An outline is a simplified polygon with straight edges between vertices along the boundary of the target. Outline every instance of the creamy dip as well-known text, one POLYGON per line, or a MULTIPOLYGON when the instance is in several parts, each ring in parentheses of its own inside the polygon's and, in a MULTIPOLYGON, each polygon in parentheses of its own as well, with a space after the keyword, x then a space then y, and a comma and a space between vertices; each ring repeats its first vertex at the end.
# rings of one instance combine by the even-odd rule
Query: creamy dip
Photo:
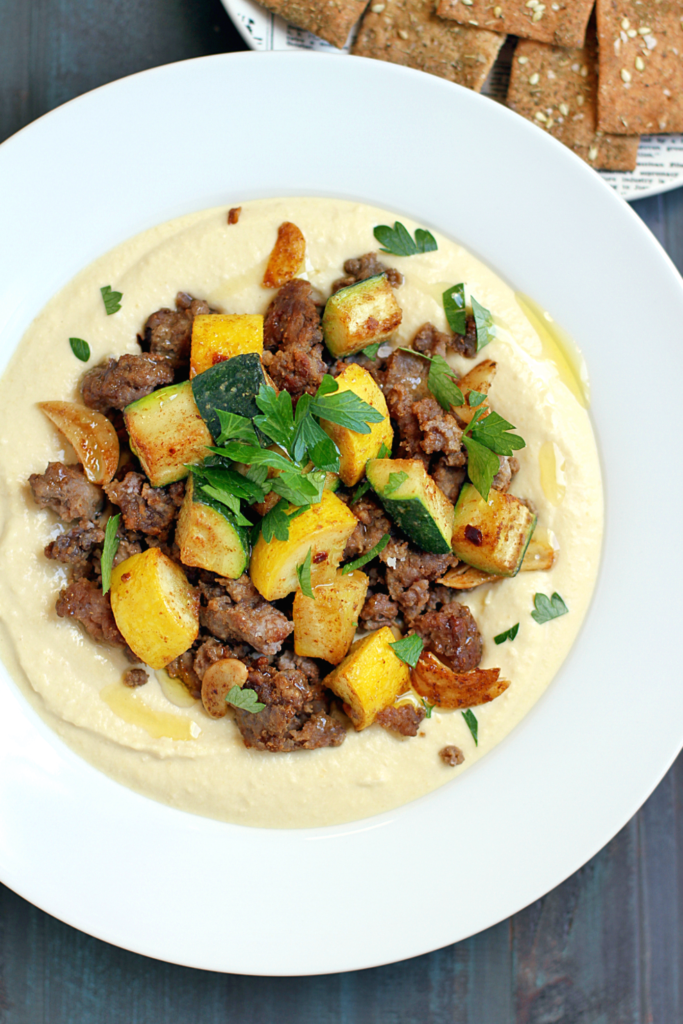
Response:
MULTIPOLYGON (((499 364, 490 394, 492 407, 514 425, 526 442, 511 492, 532 500, 539 511, 538 530, 560 549, 551 571, 531 572, 455 595, 472 609, 484 641, 483 667, 499 666, 510 687, 495 701, 474 709, 480 728, 477 748, 461 712, 434 710, 417 737, 406 739, 374 725, 359 734, 350 729, 341 747, 273 754, 246 748, 231 717, 216 721, 160 673, 137 691, 122 686, 122 672, 129 666, 119 651, 93 642, 76 623, 56 617, 55 601, 66 580, 65 568, 44 558, 43 547, 63 529, 51 512, 36 509, 26 482, 30 473, 43 473, 48 461, 76 462, 75 454, 35 405, 49 399, 79 399, 78 384, 84 368, 70 350, 68 337, 86 338, 92 348, 91 367, 105 358, 138 351, 136 336, 150 313, 162 306, 173 307, 177 291, 186 291, 229 313, 264 313, 274 293, 260 286, 280 222, 296 222, 306 238, 306 276, 323 301, 347 258, 376 249, 373 226, 393 223, 396 215, 360 204, 334 200, 293 198, 245 203, 237 225, 227 225, 225 209, 214 209, 165 223, 122 244, 83 271, 49 303, 28 330, 0 384, 0 474, 2 479, 0 609, 2 659, 28 700, 69 746, 102 771, 141 793, 187 811, 245 825, 287 828, 337 824, 389 810, 454 779, 504 738, 544 692, 573 644, 592 595, 599 559, 604 508, 598 459, 582 385, 543 315, 459 245, 436 233, 438 251, 403 258, 381 255, 406 276, 396 294, 404 315, 395 343, 406 346, 425 320, 447 331, 441 296, 445 288, 459 282, 494 314, 498 336, 480 355, 499 364), (535 593, 561 593, 570 613, 540 626, 531 617, 535 593), (106 284, 123 293, 120 312, 107 317, 99 290, 106 284), (446 767, 437 752, 452 743, 466 755, 462 767, 446 767), (520 621, 517 639, 496 646, 493 637, 520 621)), ((463 374, 480 360, 455 358, 453 364, 463 374)), ((419 225, 402 217, 411 232, 419 225)))

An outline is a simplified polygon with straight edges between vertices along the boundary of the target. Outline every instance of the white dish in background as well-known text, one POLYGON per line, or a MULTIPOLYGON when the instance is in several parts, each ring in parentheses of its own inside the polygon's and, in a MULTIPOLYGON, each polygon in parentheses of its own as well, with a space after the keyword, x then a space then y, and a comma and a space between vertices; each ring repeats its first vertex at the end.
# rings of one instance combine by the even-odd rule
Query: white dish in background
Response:
POLYGON ((56 917, 108 941, 147 955, 205 969, 268 975, 318 974, 367 967, 417 955, 466 937, 514 913, 572 874, 625 824, 665 773, 683 741, 683 703, 677 644, 683 551, 668 544, 666 571, 632 572, 643 541, 683 499, 681 480, 670 470, 677 462, 675 402, 657 402, 657 432, 634 429, 634 372, 656 339, 657 370, 675 395, 683 388, 678 326, 683 318, 683 286, 672 263, 634 213, 567 149, 500 105, 431 76, 368 59, 329 61, 322 54, 221 55, 155 69, 89 93, 36 122, 0 147, 0 236, 0 353, 3 367, 30 322, 49 298, 89 261, 140 230, 187 212, 262 196, 331 195, 382 205, 454 237, 547 310, 582 346, 591 376, 594 422, 604 465, 607 517, 603 562, 594 601, 577 643, 549 690, 511 735, 458 781, 383 816, 332 828, 280 832, 241 828, 175 811, 120 786, 75 756, 26 704, 5 671, 0 677, 0 880, 56 917), (316 892, 290 916, 269 883, 270 871, 296 880, 303 867, 325 877, 324 902, 316 892), (376 110, 366 96, 391 94, 401 131, 390 172, 378 153, 376 110), (163 169, 143 155, 162 124, 193 124, 192 137, 163 169), (352 145, 339 145, 340 120, 329 116, 340 96, 354 113, 352 145), (408 920, 396 896, 410 877, 417 898, 408 920), (305 131, 294 133, 281 111, 305 109, 305 131), (428 168, 414 153, 439 153, 428 168))
MULTIPOLYGON (((639 149, 636 170, 627 172, 599 171, 600 176, 624 199, 634 200, 662 193, 683 185, 683 135, 679 134, 642 136, 639 149)), ((313 51, 348 56, 355 28, 343 51, 310 32, 293 26, 252 0, 222 0, 223 5, 246 43, 256 51, 313 51)), ((506 44, 501 51, 494 67, 482 90, 483 94, 501 102, 505 100, 512 56, 514 47, 506 44)))

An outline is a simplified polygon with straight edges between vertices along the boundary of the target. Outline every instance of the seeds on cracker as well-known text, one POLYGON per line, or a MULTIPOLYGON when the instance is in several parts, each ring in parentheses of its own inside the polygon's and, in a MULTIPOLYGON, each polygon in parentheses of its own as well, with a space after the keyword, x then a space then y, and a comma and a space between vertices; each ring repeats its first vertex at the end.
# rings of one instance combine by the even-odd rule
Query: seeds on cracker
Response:
POLYGON ((597 83, 597 61, 595 31, 590 25, 584 48, 559 48, 527 40, 520 40, 515 51, 507 100, 509 106, 547 131, 574 151, 593 167, 614 170, 630 170, 635 169, 639 138, 596 131, 597 83))
POLYGON ((350 31, 361 15, 368 0, 259 0, 262 6, 278 15, 294 26, 310 31, 339 48, 346 44, 350 31))
POLYGON ((583 45, 587 25, 594 0, 564 0, 552 3, 548 0, 498 0, 496 7, 488 0, 438 0, 436 11, 439 16, 464 24, 472 23, 475 18, 477 25, 481 28, 566 47, 579 47, 583 45))
POLYGON ((620 134, 672 132, 683 132, 683 40, 682 5, 678 2, 661 2, 657 0, 618 0, 596 0, 599 48, 598 126, 601 130, 620 134))
POLYGON ((503 35, 445 21, 435 15, 433 0, 387 0, 382 12, 377 13, 372 5, 365 13, 352 50, 354 54, 396 63, 428 72, 475 90, 480 91, 505 39, 503 35))

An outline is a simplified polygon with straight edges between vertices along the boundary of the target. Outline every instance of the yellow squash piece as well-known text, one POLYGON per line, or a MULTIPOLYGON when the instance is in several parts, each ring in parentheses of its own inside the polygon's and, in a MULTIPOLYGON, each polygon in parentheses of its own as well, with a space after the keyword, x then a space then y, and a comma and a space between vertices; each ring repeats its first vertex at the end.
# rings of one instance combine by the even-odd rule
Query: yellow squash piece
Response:
POLYGON ((113 569, 111 579, 111 606, 117 625, 128 644, 141 661, 155 669, 161 669, 191 646, 199 632, 199 594, 189 583, 182 569, 158 548, 150 548, 126 559, 113 569))
POLYGON ((347 712, 357 730, 361 730, 371 725, 379 711, 393 704, 397 697, 410 687, 410 667, 399 659, 390 646, 396 640, 390 628, 384 627, 353 644, 349 653, 337 668, 323 680, 324 684, 345 702, 347 712))
POLYGON ((194 317, 192 328, 190 378, 202 372, 219 362, 225 361, 239 354, 252 352, 263 354, 263 316, 250 314, 202 314, 194 317))
MULTIPOLYGON (((311 566, 311 578, 314 585, 330 574, 330 569, 336 569, 340 562, 348 539, 358 523, 357 519, 342 501, 331 491, 325 489, 320 503, 309 507, 305 512, 290 520, 288 541, 280 541, 274 537, 267 542, 261 533, 251 555, 250 574, 253 583, 267 601, 280 600, 298 588, 297 566, 303 563, 310 548, 312 553, 311 566)), ((297 510, 294 505, 287 508, 288 515, 297 510)))
POLYGON ((370 433, 362 434, 321 419, 321 425, 335 443, 340 453, 340 477, 345 486, 354 486, 364 474, 367 461, 376 458, 384 443, 390 454, 393 442, 393 432, 384 395, 368 371, 357 364, 348 364, 340 376, 336 378, 340 393, 344 391, 351 391, 375 408, 385 417, 382 422, 370 425, 370 433))
POLYGON ((333 578, 313 587, 314 599, 306 596, 299 589, 294 597, 293 611, 295 652, 302 656, 320 658, 336 666, 343 660, 353 640, 358 624, 358 618, 364 603, 370 579, 363 573, 357 570, 344 575, 340 572, 333 578))

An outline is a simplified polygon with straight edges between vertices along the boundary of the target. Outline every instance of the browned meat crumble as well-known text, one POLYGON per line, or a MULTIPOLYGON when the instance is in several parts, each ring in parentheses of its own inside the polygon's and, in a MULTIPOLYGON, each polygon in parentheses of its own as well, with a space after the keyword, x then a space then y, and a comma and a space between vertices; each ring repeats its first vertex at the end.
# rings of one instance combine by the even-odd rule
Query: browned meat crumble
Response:
POLYGON ((439 755, 445 764, 453 767, 458 766, 464 762, 465 758, 461 749, 454 745, 448 745, 439 750, 439 755))
POLYGON ((111 409, 123 410, 127 405, 149 394, 158 387, 172 383, 174 378, 173 370, 167 360, 161 357, 142 353, 138 355, 126 354, 117 359, 110 359, 106 365, 93 368, 83 378, 81 390, 84 404, 91 408, 104 413, 111 409))
POLYGON ((59 462, 49 463, 44 475, 33 474, 28 478, 35 502, 39 507, 53 509, 65 522, 77 519, 94 520, 102 510, 104 503, 104 496, 101 488, 86 479, 83 469, 80 465, 65 465, 59 462))
POLYGON ((392 287, 396 288, 401 286, 404 281, 403 275, 396 268, 388 268, 378 257, 378 253, 373 251, 357 258, 352 258, 345 261, 344 266, 345 276, 335 281, 331 289, 333 294, 342 288, 347 287, 385 272, 392 287))

